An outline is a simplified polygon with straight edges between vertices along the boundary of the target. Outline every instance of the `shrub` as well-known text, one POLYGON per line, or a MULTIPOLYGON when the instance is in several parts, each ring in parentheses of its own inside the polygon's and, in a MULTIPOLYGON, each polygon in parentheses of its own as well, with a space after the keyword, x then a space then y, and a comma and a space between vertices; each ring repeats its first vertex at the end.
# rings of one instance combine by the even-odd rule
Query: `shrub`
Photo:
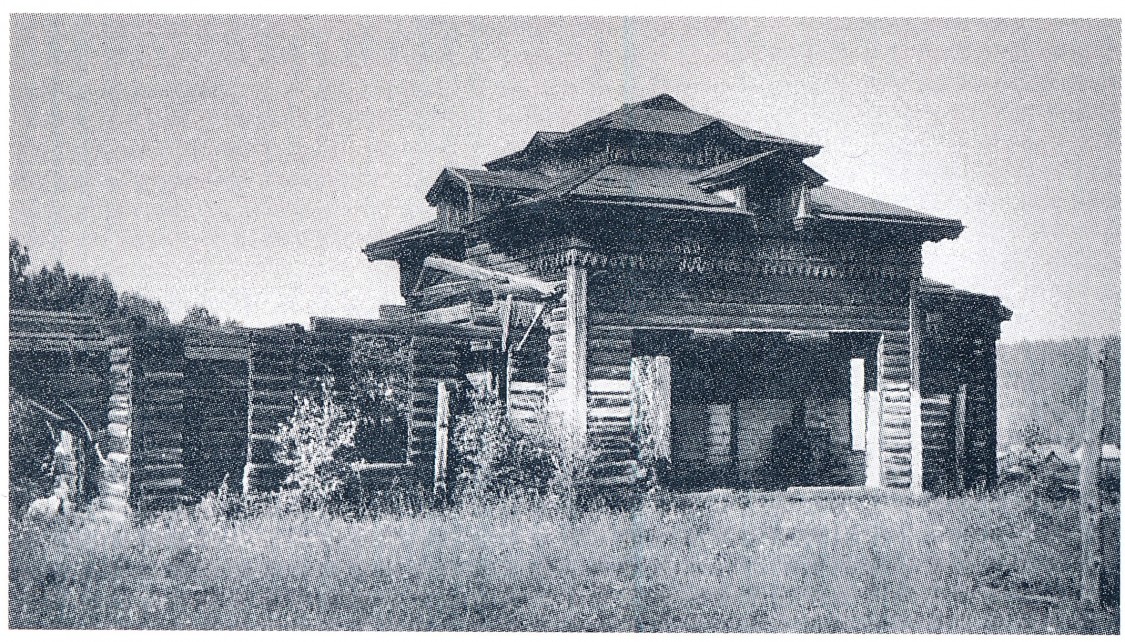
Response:
POLYGON ((406 419, 409 397, 408 377, 410 358, 408 341, 398 337, 356 336, 353 340, 350 364, 351 379, 348 383, 346 396, 342 400, 346 413, 355 423, 354 456, 357 460, 398 463, 406 461, 407 439, 406 419))
POLYGON ((9 462, 10 516, 20 516, 25 512, 31 501, 50 494, 52 486, 51 465, 55 443, 45 416, 37 410, 22 396, 10 387, 9 394, 9 462))
POLYGON ((353 446, 356 423, 336 400, 331 377, 321 378, 319 394, 298 398, 293 416, 280 425, 280 450, 276 460, 292 467, 284 482, 279 497, 285 507, 309 510, 324 509, 339 498, 340 491, 351 471, 349 464, 339 451, 353 446))
POLYGON ((550 445, 542 436, 513 425, 506 413, 504 405, 492 390, 469 392, 468 400, 471 410, 458 416, 451 435, 451 458, 456 480, 455 496, 460 500, 478 500, 487 497, 505 497, 525 490, 540 494, 548 490, 558 468, 550 445))

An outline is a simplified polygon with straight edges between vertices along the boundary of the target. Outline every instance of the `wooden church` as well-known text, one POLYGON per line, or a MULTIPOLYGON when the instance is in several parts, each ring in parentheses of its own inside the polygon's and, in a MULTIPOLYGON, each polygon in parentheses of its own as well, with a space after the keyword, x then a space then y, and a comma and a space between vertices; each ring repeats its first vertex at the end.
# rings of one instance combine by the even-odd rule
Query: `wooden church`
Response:
POLYGON ((639 485, 655 476, 675 490, 860 486, 951 492, 994 484, 996 473, 996 342, 1010 313, 996 297, 962 291, 922 277, 922 244, 957 238, 963 225, 826 185, 827 179, 805 164, 821 147, 764 133, 696 112, 666 94, 625 106, 566 132, 537 132, 523 149, 484 164, 485 170, 445 168, 425 196, 437 219, 366 246, 368 259, 397 261, 406 305, 398 320, 421 327, 428 323, 488 327, 499 340, 415 340, 411 443, 442 451, 433 404, 440 386, 490 386, 506 401, 512 421, 556 431, 588 451, 592 477, 605 487, 639 485))

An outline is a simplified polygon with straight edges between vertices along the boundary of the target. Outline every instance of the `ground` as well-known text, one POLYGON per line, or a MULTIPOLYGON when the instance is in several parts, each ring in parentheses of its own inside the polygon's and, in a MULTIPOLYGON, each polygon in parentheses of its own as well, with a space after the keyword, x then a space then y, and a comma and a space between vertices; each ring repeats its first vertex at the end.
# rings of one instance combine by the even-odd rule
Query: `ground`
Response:
MULTIPOLYGON (((1041 499, 1019 489, 993 495, 914 502, 900 499, 792 501, 735 496, 699 503, 673 502, 626 511, 576 513, 548 506, 517 503, 350 519, 322 514, 267 513, 230 521, 196 509, 183 509, 122 530, 92 525, 48 529, 12 524, 9 609, 12 628, 136 628, 849 632, 1117 633, 1117 606, 1086 613, 1077 606, 1079 544, 1076 503, 1041 499)), ((1107 510, 1107 586, 1115 601, 1118 590, 1118 508, 1107 510)))

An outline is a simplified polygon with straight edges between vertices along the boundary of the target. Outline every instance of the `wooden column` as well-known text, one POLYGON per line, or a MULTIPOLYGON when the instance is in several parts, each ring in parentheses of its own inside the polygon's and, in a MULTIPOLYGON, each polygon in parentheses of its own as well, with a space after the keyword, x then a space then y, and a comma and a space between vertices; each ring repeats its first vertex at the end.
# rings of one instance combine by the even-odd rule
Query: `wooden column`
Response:
POLYGON ((451 409, 449 389, 445 381, 439 381, 437 385, 436 438, 434 464, 434 502, 439 505, 444 504, 447 494, 447 486, 446 479, 448 456, 449 433, 451 418, 451 409))
POLYGON ((566 321, 566 363, 565 394, 567 407, 565 411, 566 418, 577 435, 587 434, 588 421, 587 412, 588 408, 587 395, 588 384, 587 361, 588 353, 587 334, 588 330, 587 273, 586 268, 569 264, 567 268, 566 321))
POLYGON ((966 450, 966 422, 967 400, 967 384, 960 384, 955 401, 953 425, 954 437, 954 459, 953 463, 954 483, 954 492, 959 493, 963 491, 965 487, 966 450))
POLYGON ((1090 341, 1086 389, 1085 425, 1080 464, 1079 488, 1081 517, 1082 564, 1080 589, 1081 604, 1087 608, 1100 607, 1102 599, 1101 592, 1101 583, 1104 561, 1101 533, 1101 499, 1100 482, 1102 445, 1105 417, 1105 390, 1108 353, 1107 341, 1103 338, 1097 338, 1090 341))
POLYGON ((910 489, 916 496, 923 492, 923 449, 924 445, 923 434, 921 385, 920 360, 922 336, 924 324, 919 297, 919 277, 914 277, 911 283, 909 309, 909 404, 910 470, 910 489))
POLYGON ((631 385, 633 434, 637 435, 640 464, 647 467, 645 479, 649 485, 667 485, 669 480, 660 477, 671 472, 671 377, 670 358, 666 356, 643 356, 631 359, 631 385))
POLYGON ((877 390, 873 392, 867 392, 865 458, 865 487, 882 487, 880 440, 880 417, 881 395, 877 390))
POLYGON ((417 482, 428 494, 433 488, 438 435, 438 397, 439 383, 443 383, 448 391, 452 390, 462 375, 461 348, 456 339, 445 337, 415 336, 411 341, 411 370, 410 379, 412 406, 408 425, 409 431, 407 461, 412 465, 417 482))

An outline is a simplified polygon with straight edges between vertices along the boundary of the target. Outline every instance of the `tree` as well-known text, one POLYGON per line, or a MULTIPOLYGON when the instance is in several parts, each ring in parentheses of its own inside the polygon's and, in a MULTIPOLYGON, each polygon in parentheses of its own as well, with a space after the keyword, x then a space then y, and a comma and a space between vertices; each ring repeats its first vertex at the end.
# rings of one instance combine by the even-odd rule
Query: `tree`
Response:
POLYGON ((148 299, 136 293, 124 293, 119 296, 113 284, 105 274, 99 277, 67 272, 59 261, 49 270, 45 265, 36 273, 26 274, 31 262, 28 248, 14 238, 9 239, 9 263, 10 307, 15 308, 69 312, 85 312, 105 318, 131 318, 143 320, 146 326, 169 325, 167 314, 160 302, 148 299))
POLYGON ((220 319, 210 314, 207 308, 199 304, 194 304, 188 311, 181 323, 186 326, 191 326, 209 328, 219 327, 221 323, 220 319))
POLYGON ((10 238, 9 247, 9 270, 10 306, 14 307, 26 301, 28 293, 28 278, 24 271, 30 264, 30 259, 28 248, 20 244, 17 239, 10 238))
POLYGON ((170 321, 166 310, 160 302, 148 299, 137 293, 131 292, 123 292, 119 298, 119 314, 123 317, 139 321, 143 327, 157 327, 170 325, 170 321))

